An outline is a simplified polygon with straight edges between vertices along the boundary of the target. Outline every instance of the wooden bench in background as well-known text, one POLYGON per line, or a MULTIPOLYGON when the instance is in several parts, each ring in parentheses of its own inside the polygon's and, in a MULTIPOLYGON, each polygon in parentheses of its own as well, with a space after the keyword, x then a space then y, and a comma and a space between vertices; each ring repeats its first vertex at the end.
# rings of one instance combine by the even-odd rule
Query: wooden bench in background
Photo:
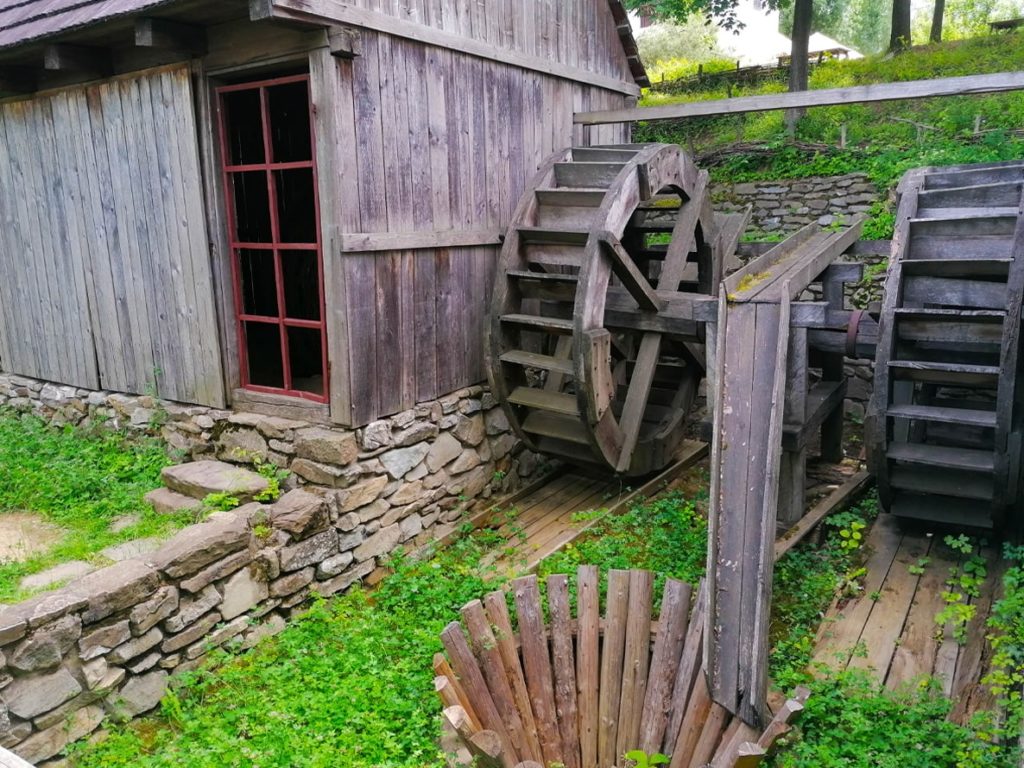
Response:
POLYGON ((652 616, 654 574, 643 570, 609 570, 605 616, 600 616, 600 574, 595 566, 582 566, 576 578, 576 617, 572 617, 569 576, 552 574, 547 580, 548 626, 536 576, 524 577, 511 582, 519 629, 514 632, 505 592, 497 591, 462 607, 462 623, 452 622, 441 635, 447 654, 434 656, 435 688, 443 703, 443 746, 453 768, 475 764, 489 768, 538 768, 558 763, 568 768, 609 768, 628 765, 623 756, 632 750, 670 755, 670 768, 725 768, 757 766, 802 709, 809 692, 802 688, 778 710, 764 732, 751 727, 712 702, 703 670, 705 588, 667 579, 657 621, 652 616))

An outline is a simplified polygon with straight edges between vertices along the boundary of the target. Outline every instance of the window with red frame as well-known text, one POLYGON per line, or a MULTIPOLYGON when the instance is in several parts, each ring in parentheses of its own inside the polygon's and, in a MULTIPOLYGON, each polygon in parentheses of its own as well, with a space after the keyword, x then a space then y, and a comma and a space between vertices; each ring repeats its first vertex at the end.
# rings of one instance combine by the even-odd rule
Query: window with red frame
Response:
POLYGON ((327 400, 327 356, 322 257, 313 130, 308 74, 218 88, 223 171, 227 208, 242 386, 251 390, 288 395, 323 402, 327 400))

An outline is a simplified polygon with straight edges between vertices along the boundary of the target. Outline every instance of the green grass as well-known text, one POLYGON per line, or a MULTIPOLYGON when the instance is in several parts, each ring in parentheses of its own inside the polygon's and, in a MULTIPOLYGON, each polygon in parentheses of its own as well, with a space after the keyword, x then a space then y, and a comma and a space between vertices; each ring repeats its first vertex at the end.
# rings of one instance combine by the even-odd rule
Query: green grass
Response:
MULTIPOLYGON (((233 659, 218 654, 220 663, 182 680, 175 694, 166 698, 160 715, 126 726, 114 726, 103 744, 75 748, 72 766, 89 768, 131 765, 135 768, 219 768, 223 766, 412 768, 444 765, 436 745, 440 706, 432 687, 431 656, 442 649, 438 636, 466 602, 502 585, 495 567, 483 565, 484 554, 507 543, 491 533, 464 538, 426 562, 398 561, 395 571, 372 594, 357 589, 336 600, 315 605, 309 614, 244 656, 233 659)), ((571 572, 583 561, 609 568, 648 567, 681 578, 696 580, 703 573, 707 527, 691 501, 672 493, 614 518, 604 518, 582 541, 543 563, 540 573, 571 572)))
MULTIPOLYGON (((866 172, 882 191, 890 189, 909 167, 1006 160, 1024 157, 1024 139, 1007 133, 1024 125, 1024 92, 998 95, 956 97, 862 105, 847 105, 809 109, 799 125, 796 137, 805 148, 786 143, 783 133, 783 113, 778 111, 640 124, 635 138, 640 141, 665 141, 683 145, 699 153, 741 141, 764 145, 768 151, 733 154, 711 169, 713 179, 729 182, 834 175, 857 171, 866 172), (935 127, 918 140, 916 127, 891 118, 908 119, 935 127), (980 114, 983 128, 997 132, 973 136, 974 120, 980 114), (837 148, 842 125, 847 126, 847 148, 837 148), (822 146, 807 150, 807 144, 822 146)), ((1024 67, 1024 37, 1013 33, 916 48, 896 57, 871 57, 860 60, 827 62, 814 69, 809 82, 812 89, 1019 70, 1024 67)), ((680 95, 647 93, 642 103, 649 106, 726 97, 724 88, 680 95)), ((733 91, 734 96, 782 92, 787 88, 783 82, 770 81, 733 91)))
POLYGON ((22 563, 0 563, 0 601, 14 601, 24 596, 17 585, 22 577, 70 560, 104 561, 96 554, 105 547, 128 540, 164 535, 192 520, 155 514, 142 499, 144 494, 160 485, 160 470, 170 463, 164 443, 152 438, 131 438, 101 427, 91 429, 55 428, 34 417, 0 410, 0 514, 29 511, 62 528, 65 534, 47 551, 22 563), (139 523, 115 535, 108 528, 116 517, 133 513, 141 514, 139 523))
MULTIPOLYGON (((423 562, 397 561, 394 572, 373 593, 357 589, 333 601, 316 603, 307 615, 245 655, 233 657, 219 650, 205 669, 182 677, 157 715, 126 725, 111 726, 104 742, 74 747, 70 764, 76 768, 153 768, 253 766, 264 768, 441 768, 444 761, 437 748, 440 706, 433 692, 431 657, 440 650, 439 633, 464 603, 500 586, 502 578, 486 563, 485 553, 508 544, 492 532, 460 538, 452 547, 423 562)), ((973 731, 943 722, 949 703, 924 690, 896 698, 854 676, 813 680, 814 695, 789 750, 775 759, 777 768, 887 766, 908 750, 907 767, 1011 766, 1006 762, 956 762, 954 752, 974 757, 988 749, 973 731), (913 748, 914 733, 927 743, 913 748)), ((706 548, 705 492, 668 493, 615 518, 605 518, 575 544, 541 564, 540 575, 572 571, 583 562, 607 568, 645 567, 694 582, 703 574, 706 548)), ((870 501, 833 518, 824 546, 811 542, 796 548, 779 563, 771 665, 775 680, 788 686, 812 680, 807 670, 811 648, 797 639, 812 635, 837 588, 856 578, 857 549, 841 547, 842 531, 874 515, 875 507, 870 501)))

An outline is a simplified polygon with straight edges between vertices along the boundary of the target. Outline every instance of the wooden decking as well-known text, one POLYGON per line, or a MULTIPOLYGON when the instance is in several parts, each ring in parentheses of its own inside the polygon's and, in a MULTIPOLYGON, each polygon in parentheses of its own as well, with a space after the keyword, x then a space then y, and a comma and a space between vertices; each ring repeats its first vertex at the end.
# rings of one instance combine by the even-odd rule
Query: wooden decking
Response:
POLYGON ((532 570, 545 558, 561 549, 607 515, 622 512, 634 501, 658 492, 681 472, 706 456, 709 450, 706 443, 686 440, 678 454, 678 460, 667 469, 638 487, 628 485, 626 481, 607 472, 592 471, 570 466, 545 481, 528 487, 473 520, 474 526, 495 528, 508 543, 508 547, 494 556, 511 571, 532 570))
POLYGON ((941 682, 945 694, 954 700, 953 718, 962 722, 977 710, 987 708, 992 702, 980 680, 987 670, 988 650, 985 624, 1005 566, 993 547, 980 550, 987 563, 987 575, 978 596, 971 601, 976 611, 966 628, 962 644, 956 640, 950 626, 940 627, 935 619, 945 606, 943 595, 948 589, 946 582, 962 561, 962 557, 944 543, 944 534, 923 529, 901 528, 895 517, 883 513, 875 523, 867 541, 868 553, 861 596, 832 606, 819 632, 815 660, 834 668, 859 668, 872 671, 887 688, 896 689, 931 675, 941 682))

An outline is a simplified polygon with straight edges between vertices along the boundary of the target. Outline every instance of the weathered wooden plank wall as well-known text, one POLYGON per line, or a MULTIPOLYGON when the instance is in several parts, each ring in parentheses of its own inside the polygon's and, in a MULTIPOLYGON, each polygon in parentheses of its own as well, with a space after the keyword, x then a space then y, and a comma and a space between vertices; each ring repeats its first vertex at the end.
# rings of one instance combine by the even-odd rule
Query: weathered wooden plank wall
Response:
MULTIPOLYGON (((610 3, 606 0, 343 0, 272 0, 272 5, 283 10, 334 18, 337 22, 398 33, 400 28, 416 25, 472 40, 498 51, 507 51, 509 60, 528 57, 626 83, 634 82, 610 3), (385 25, 378 24, 381 16, 398 22, 385 25)), ((427 39, 429 34, 418 34, 417 39, 427 39)))
POLYGON ((322 213, 339 228, 342 251, 346 234, 421 233, 423 247, 414 250, 354 252, 327 251, 335 293, 346 297, 350 422, 357 425, 484 380, 482 340, 498 251, 494 245, 439 247, 431 239, 448 231, 502 232, 529 179, 548 155, 564 146, 628 141, 628 126, 573 127, 572 109, 628 102, 626 95, 363 29, 361 57, 335 62, 336 71, 323 78, 336 90, 314 85, 314 92, 335 103, 329 112, 352 117, 336 121, 346 133, 337 144, 337 193, 322 213))
POLYGON ((0 106, 0 139, 11 162, 0 164, 0 188, 20 190, 15 200, 0 201, 4 255, 0 263, 0 296, 7 328, 0 347, 2 369, 76 386, 139 393, 155 387, 161 396, 176 400, 222 406, 224 397, 189 69, 180 66, 82 88, 74 88, 0 106))

